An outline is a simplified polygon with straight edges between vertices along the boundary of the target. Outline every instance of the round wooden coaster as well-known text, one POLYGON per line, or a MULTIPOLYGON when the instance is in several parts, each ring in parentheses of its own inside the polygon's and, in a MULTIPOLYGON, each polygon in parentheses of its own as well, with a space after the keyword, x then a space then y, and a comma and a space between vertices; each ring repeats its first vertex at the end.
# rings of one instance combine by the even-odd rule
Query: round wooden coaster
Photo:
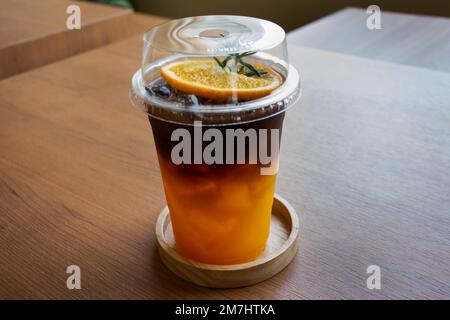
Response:
POLYGON ((265 280, 273 276, 285 268, 291 261, 295 255, 298 247, 299 227, 298 217, 293 207, 283 198, 275 194, 272 210, 270 235, 264 252, 254 261, 242 264, 226 265, 215 265, 200 263, 183 257, 176 250, 168 206, 163 209, 158 218, 156 228, 157 241, 159 254, 163 262, 173 273, 186 280, 198 285, 215 288, 231 288, 251 285, 265 280))

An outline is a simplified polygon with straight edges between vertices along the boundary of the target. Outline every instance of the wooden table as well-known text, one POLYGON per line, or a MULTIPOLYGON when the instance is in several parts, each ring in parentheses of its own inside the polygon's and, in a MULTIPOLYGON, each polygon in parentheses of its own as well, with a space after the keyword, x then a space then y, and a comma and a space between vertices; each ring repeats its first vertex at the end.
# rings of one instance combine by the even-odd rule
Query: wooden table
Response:
POLYGON ((291 61, 302 73, 304 92, 301 102, 288 111, 283 135, 281 169, 278 180, 278 192, 292 203, 299 213, 301 225, 299 251, 293 262, 280 274, 258 285, 233 290, 212 290, 192 285, 176 277, 163 266, 156 252, 154 227, 157 216, 165 202, 151 131, 146 117, 129 105, 128 96, 131 75, 139 67, 141 46, 139 37, 94 50, 0 81, 0 298, 192 298, 275 299, 330 298, 450 298, 449 244, 450 204, 450 75, 443 73, 290 45, 291 61), (68 290, 66 268, 73 264, 81 266, 81 290, 68 290), (381 268, 381 290, 366 289, 367 267, 374 264, 381 268))
POLYGON ((369 16, 365 10, 354 8, 346 8, 293 31, 289 33, 288 39, 290 43, 309 47, 398 63, 436 70, 450 72, 450 18, 424 16, 387 12, 382 9, 381 18, 381 30, 369 30, 366 26, 366 21, 369 16))
POLYGON ((0 6, 0 79, 46 64, 62 59, 69 56, 138 34, 142 34, 153 25, 163 22, 165 19, 149 15, 138 15, 129 10, 86 2, 61 0, 2 0, 0 6), (67 30, 66 21, 69 15, 66 11, 67 7, 73 4, 79 5, 81 13, 81 30, 67 30), (145 26, 141 21, 145 19, 145 26))

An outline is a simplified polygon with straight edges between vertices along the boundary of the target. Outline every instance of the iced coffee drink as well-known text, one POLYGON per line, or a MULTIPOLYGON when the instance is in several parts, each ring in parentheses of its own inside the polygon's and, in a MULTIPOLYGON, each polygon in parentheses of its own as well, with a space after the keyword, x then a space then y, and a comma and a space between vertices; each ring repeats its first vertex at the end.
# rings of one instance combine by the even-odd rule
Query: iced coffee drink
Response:
POLYGON ((203 263, 225 265, 249 262, 257 258, 264 250, 269 233, 271 212, 274 195, 282 127, 286 109, 294 103, 300 94, 298 72, 288 64, 284 31, 278 26, 270 22, 254 18, 233 16, 205 16, 175 20, 152 29, 144 36, 144 55, 142 68, 133 77, 131 95, 134 104, 147 113, 152 130, 175 238, 177 251, 185 257, 203 263))

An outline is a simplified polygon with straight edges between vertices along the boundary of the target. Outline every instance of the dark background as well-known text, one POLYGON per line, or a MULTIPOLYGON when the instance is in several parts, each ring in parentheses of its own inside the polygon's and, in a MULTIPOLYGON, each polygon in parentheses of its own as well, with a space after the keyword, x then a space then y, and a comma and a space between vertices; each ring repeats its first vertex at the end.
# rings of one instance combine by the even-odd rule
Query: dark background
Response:
POLYGON ((214 14, 232 14, 252 16, 267 19, 276 22, 288 31, 299 27, 340 9, 350 6, 360 7, 364 9, 373 4, 380 6, 381 10, 428 15, 443 16, 450 17, 450 0, 376 0, 366 1, 344 0, 232 0, 130 0, 136 10, 139 11, 174 18, 190 16, 214 14))

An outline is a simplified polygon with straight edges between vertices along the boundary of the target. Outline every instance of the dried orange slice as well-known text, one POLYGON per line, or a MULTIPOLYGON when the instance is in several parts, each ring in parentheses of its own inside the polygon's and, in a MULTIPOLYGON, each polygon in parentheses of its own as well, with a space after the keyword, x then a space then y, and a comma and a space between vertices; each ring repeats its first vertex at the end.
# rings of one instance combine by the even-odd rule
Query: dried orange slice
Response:
POLYGON ((222 69, 213 59, 196 59, 194 60, 184 60, 172 62, 165 65, 160 70, 161 74, 170 86, 181 91, 217 101, 228 101, 232 97, 236 97, 241 101, 253 100, 268 95, 282 84, 283 80, 280 74, 275 71, 270 67, 262 64, 254 63, 255 68, 266 71, 262 76, 247 76, 243 74, 222 69))

